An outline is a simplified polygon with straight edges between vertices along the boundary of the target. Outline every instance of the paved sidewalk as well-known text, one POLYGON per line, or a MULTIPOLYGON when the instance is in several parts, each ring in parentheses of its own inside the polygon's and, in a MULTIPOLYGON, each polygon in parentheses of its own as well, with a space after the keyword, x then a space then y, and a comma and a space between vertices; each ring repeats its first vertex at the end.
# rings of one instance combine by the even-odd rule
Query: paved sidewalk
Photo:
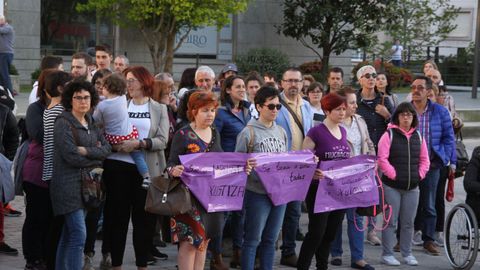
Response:
MULTIPOLYGON (((445 255, 445 251, 441 249, 441 256, 434 257, 424 253, 421 247, 414 247, 413 255, 417 257, 420 265, 415 268, 410 266, 402 265, 398 267, 390 267, 380 264, 381 246, 372 246, 366 243, 365 246, 365 259, 378 270, 386 269, 390 270, 395 269, 419 269, 431 270, 452 269, 445 255)), ((21 231, 23 224, 24 214, 20 217, 5 217, 5 228, 6 242, 20 250, 19 256, 11 257, 13 256, 0 255, 0 270, 16 270, 23 269, 25 263, 21 249, 21 231)), ((168 261, 158 261, 156 265, 148 267, 151 269, 176 269, 176 260, 177 248, 173 245, 168 245, 168 247, 160 250, 169 255, 168 261)), ((123 269, 130 270, 136 269, 134 261, 134 256, 133 247, 131 243, 131 225, 126 249, 123 269)), ((465 193, 463 189, 462 178, 456 180, 454 201, 450 203, 446 202, 447 211, 457 203, 464 202, 465 198, 465 193)), ((348 239, 344 233, 343 242, 344 255, 343 258, 344 266, 337 267, 332 265, 330 269, 351 269, 348 262, 350 261, 348 239)), ((464 141, 470 154, 474 147, 480 145, 480 139, 465 139, 464 141)), ((17 197, 12 204, 15 208, 24 212, 24 206, 23 197, 17 197)), ((307 231, 308 219, 306 214, 302 214, 301 221, 301 227, 303 232, 307 231)), ((275 269, 291 269, 291 268, 279 266, 280 252, 276 252, 275 269)), ((100 255, 95 255, 95 265, 99 266, 100 255)), ((101 247, 101 241, 97 241, 95 250, 99 251, 101 247)), ((480 259, 477 259, 477 265, 472 269, 480 269, 480 259)), ((297 242, 297 255, 300 247, 301 242, 297 242)), ((346 226, 344 221, 344 232, 346 231, 346 226)), ((229 262, 229 258, 225 258, 225 262, 229 262)), ((396 254, 399 260, 401 256, 396 254)))

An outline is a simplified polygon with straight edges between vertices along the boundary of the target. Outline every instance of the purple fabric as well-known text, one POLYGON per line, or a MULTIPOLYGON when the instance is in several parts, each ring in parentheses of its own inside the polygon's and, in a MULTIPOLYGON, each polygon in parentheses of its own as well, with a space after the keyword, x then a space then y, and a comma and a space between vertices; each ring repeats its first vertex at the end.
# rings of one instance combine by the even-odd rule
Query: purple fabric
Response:
POLYGON ((44 188, 48 188, 48 183, 42 180, 43 162, 43 145, 40 144, 33 140, 32 140, 28 147, 28 153, 25 159, 22 172, 23 181, 28 182, 33 184, 44 188))
POLYGON ((317 213, 349 208, 360 207, 366 207, 378 204, 379 202, 378 188, 375 179, 375 169, 376 157, 369 155, 359 155, 349 159, 326 161, 321 162, 320 168, 323 172, 325 177, 319 181, 318 189, 316 195, 314 212, 317 213))
POLYGON ((350 148, 347 141, 347 137, 345 128, 341 127, 340 128, 342 136, 340 139, 335 138, 330 132, 326 126, 322 123, 321 123, 308 131, 307 135, 315 144, 314 154, 320 159, 320 163, 327 160, 333 160, 349 158, 350 156, 350 148))
POLYGON ((231 153, 208 152, 204 153, 182 155, 179 157, 181 162, 185 168, 181 176, 182 180, 192 192, 206 210, 208 212, 237 211, 242 209, 246 183, 247 179, 247 175, 245 172, 245 167, 249 154, 241 153, 231 153))
POLYGON ((312 151, 292 151, 287 153, 263 153, 253 154, 257 163, 255 170, 259 176, 272 203, 276 206, 284 204, 293 201, 303 201, 305 198, 314 173, 317 166, 312 151))

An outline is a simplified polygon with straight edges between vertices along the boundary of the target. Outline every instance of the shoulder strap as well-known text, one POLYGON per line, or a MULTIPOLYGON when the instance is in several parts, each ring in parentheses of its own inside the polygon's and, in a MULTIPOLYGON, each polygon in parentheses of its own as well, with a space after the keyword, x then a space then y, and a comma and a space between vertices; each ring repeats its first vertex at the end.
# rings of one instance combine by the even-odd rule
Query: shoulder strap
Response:
POLYGON ((248 129, 249 127, 250 137, 247 149, 247 153, 252 153, 254 149, 254 136, 255 138, 253 127, 249 125, 247 125, 248 129))
POLYGON ((417 133, 419 138, 420 144, 420 146, 423 142, 423 137, 419 131, 418 130, 414 131, 417 133))
POLYGON ((283 99, 284 98, 280 98, 280 101, 283 106, 287 109, 292 116, 295 122, 301 131, 303 137, 305 137, 304 130, 303 126, 301 122, 296 114, 290 107, 283 99))
POLYGON ((393 140, 393 131, 390 127, 389 131, 390 141, 390 147, 391 147, 393 140))
POLYGON ((77 130, 69 120, 65 119, 68 123, 71 129, 74 140, 76 145, 78 146, 79 143, 78 134, 77 130))

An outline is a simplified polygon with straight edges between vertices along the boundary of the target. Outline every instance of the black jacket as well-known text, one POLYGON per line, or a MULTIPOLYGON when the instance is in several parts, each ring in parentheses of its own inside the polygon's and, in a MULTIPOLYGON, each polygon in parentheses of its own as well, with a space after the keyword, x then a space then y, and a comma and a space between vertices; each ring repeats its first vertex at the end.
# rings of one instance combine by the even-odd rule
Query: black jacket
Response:
POLYGON ((13 160, 14 156, 15 156, 16 150, 19 144, 19 136, 16 119, 11 110, 6 106, 0 103, 0 153, 4 154, 9 160, 13 160))
POLYGON ((369 134, 372 141, 374 143, 375 149, 377 152, 378 143, 381 137, 386 130, 390 119, 386 120, 379 114, 375 112, 375 107, 379 104, 383 104, 392 115, 393 111, 393 107, 388 98, 385 98, 379 91, 375 91, 376 95, 374 100, 368 101, 364 100, 361 95, 362 89, 357 92, 357 106, 358 104, 357 114, 363 117, 367 125, 369 134))
POLYGON ((478 220, 480 220, 480 160, 480 146, 474 149, 472 156, 468 165, 467 166, 464 178, 464 188, 467 193, 466 203, 473 208, 476 214, 478 220))

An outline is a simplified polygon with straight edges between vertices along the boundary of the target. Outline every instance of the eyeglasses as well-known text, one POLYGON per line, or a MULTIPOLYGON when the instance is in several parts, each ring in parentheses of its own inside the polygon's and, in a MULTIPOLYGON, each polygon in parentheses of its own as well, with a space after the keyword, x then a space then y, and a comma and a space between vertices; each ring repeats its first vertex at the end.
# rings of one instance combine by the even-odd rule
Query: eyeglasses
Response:
POLYGON ((414 115, 410 112, 404 112, 399 114, 401 115, 399 116, 410 118, 408 117, 412 117, 414 115))
POLYGON ((425 90, 426 88, 422 85, 411 85, 411 90, 416 90, 414 89, 421 91, 425 90))
POLYGON ((90 101, 91 97, 92 96, 74 96, 73 99, 79 102, 86 101, 90 101))
POLYGON ((126 79, 127 84, 131 84, 138 81, 138 79, 134 79, 132 78, 127 80, 126 79))
POLYGON ((279 110, 278 111, 282 108, 282 104, 269 104, 267 105, 263 105, 261 106, 266 106, 268 109, 273 111, 275 109, 279 110))
POLYGON ((303 82, 303 80, 293 79, 290 79, 286 80, 282 80, 283 82, 291 84, 297 84, 303 82))
POLYGON ((360 77, 363 77, 367 79, 374 78, 378 77, 377 76, 377 74, 375 73, 367 73, 362 76, 360 77))

